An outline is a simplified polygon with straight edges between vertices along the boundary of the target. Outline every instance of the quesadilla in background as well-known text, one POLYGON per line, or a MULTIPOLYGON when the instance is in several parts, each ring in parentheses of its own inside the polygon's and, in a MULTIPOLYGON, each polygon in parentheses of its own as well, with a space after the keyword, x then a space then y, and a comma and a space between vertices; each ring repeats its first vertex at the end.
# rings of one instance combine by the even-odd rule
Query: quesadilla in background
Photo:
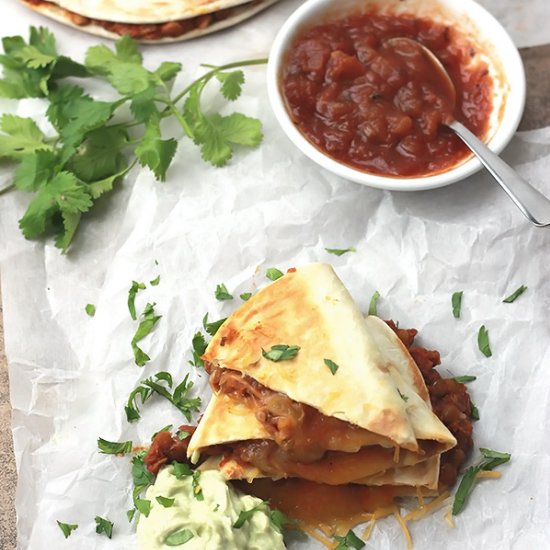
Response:
POLYGON ((410 354, 391 328, 375 317, 364 318, 348 292, 328 264, 311 264, 288 273, 253 296, 227 319, 212 339, 203 357, 214 395, 189 444, 188 455, 196 462, 200 456, 209 457, 201 468, 220 468, 229 479, 291 478, 332 487, 343 485, 395 486, 392 497, 422 487, 429 490, 437 489, 440 454, 456 446, 456 439, 432 411, 424 380, 410 354))
POLYGON ((155 43, 181 41, 205 35, 239 23, 275 3, 278 0, 49 0, 19 0, 26 6, 55 20, 68 25, 99 36, 115 39, 127 34, 137 41, 155 43))

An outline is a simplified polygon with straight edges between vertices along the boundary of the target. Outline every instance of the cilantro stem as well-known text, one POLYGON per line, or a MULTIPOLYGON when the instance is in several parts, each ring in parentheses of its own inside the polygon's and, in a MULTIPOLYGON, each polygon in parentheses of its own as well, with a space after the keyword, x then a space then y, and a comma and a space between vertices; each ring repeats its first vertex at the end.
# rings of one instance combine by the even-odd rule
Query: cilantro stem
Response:
POLYGON ((15 188, 15 184, 11 184, 1 189, 0 190, 0 195, 1 195, 10 191, 14 189, 15 188))
MULTIPOLYGON (((267 58, 261 58, 259 59, 255 59, 244 61, 234 62, 219 66, 217 66, 197 79, 187 87, 173 99, 173 103, 176 104, 191 90, 196 83, 202 81, 207 82, 219 72, 225 70, 249 66, 266 64, 268 60, 267 58)), ((203 64, 204 67, 214 67, 213 65, 203 64)))

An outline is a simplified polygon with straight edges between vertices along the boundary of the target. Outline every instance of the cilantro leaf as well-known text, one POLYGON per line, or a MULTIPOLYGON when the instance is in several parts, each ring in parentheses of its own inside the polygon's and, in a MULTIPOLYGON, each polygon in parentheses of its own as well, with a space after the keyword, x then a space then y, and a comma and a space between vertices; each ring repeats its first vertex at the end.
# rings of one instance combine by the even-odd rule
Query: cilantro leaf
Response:
POLYGON ((339 367, 340 366, 330 359, 326 359, 325 357, 324 362, 325 364, 329 369, 333 376, 334 375, 335 375, 339 367))
POLYGON ((461 310, 461 305, 463 293, 463 291, 459 291, 452 294, 452 308, 453 316, 456 318, 460 318, 461 310))
POLYGON ((522 285, 518 288, 511 294, 502 300, 504 304, 505 303, 512 303, 522 294, 526 291, 528 287, 524 285, 522 285))
POLYGON ((400 391, 398 387, 397 389, 398 393, 401 398, 404 402, 407 402, 409 398, 400 391))
POLYGON ((193 494, 196 500, 200 501, 204 501, 204 497, 200 483, 200 479, 201 473, 199 470, 195 470, 192 475, 192 484, 193 494))
POLYGON ((266 277, 271 280, 275 281, 285 275, 284 274, 283 272, 276 268, 268 268, 266 271, 266 277))
POLYGON ((193 471, 188 464, 178 462, 174 462, 172 465, 173 467, 173 471, 174 475, 177 479, 181 479, 181 478, 193 475, 193 471))
POLYGON ((485 326, 483 325, 479 328, 477 340, 478 342, 478 347, 481 352, 487 357, 492 357, 492 352, 490 347, 489 338, 489 333, 485 326))
POLYGON ((150 281, 150 285, 153 286, 158 286, 160 282, 160 276, 159 274, 156 278, 150 281))
POLYGON ((103 454, 123 454, 131 452, 132 448, 132 441, 116 442, 111 442, 101 438, 98 438, 98 441, 97 441, 99 452, 103 454))
POLYGON ((451 514, 456 515, 462 511, 465 505, 467 500, 473 489, 477 480, 477 475, 481 470, 485 471, 492 470, 496 467, 509 461, 512 456, 508 453, 503 453, 482 448, 480 450, 484 458, 475 466, 469 467, 465 472, 456 491, 451 514))
POLYGON ((224 72, 220 72, 216 73, 216 77, 221 83, 221 87, 220 89, 223 96, 227 99, 233 101, 237 99, 242 94, 242 86, 245 80, 243 70, 236 70, 238 71, 224 72))
POLYGON ((95 305, 91 304, 87 304, 85 307, 85 312, 91 317, 93 317, 94 316, 96 312, 96 308, 95 305))
POLYGON ((216 286, 215 295, 216 299, 220 301, 231 300, 233 299, 233 297, 228 291, 225 285, 222 283, 223 284, 219 284, 216 286))
POLYGON ((202 323, 205 330, 210 336, 214 336, 217 332, 221 326, 226 320, 228 318, 223 318, 219 320, 214 322, 208 323, 208 312, 204 317, 202 323))
POLYGON ((478 378, 476 376, 468 375, 464 375, 455 377, 454 376, 454 380, 459 383, 463 384, 474 381, 478 378))
POLYGON ((162 496, 161 497, 160 495, 156 497, 157 502, 166 508, 172 507, 175 501, 175 498, 170 498, 162 496))
POLYGON ((193 360, 189 363, 196 367, 204 367, 204 361, 200 358, 206 350, 207 346, 204 335, 199 331, 193 336, 192 343, 192 350, 193 360))
POLYGON ((158 315, 155 315, 154 310, 155 303, 148 303, 145 308, 142 314, 140 323, 131 341, 131 345, 134 355, 135 364, 142 367, 150 360, 150 357, 136 344, 150 334, 153 329, 162 316, 158 315))
POLYGON ((354 534, 353 530, 350 529, 347 534, 343 537, 337 536, 334 537, 339 543, 335 550, 340 550, 355 549, 359 550, 365 546, 365 542, 354 534))
POLYGON ((168 82, 174 79, 180 71, 181 71, 182 67, 181 63, 173 62, 162 62, 159 66, 153 73, 163 82, 168 82))
POLYGON ((158 118, 152 117, 147 123, 145 134, 139 144, 135 149, 135 153, 141 165, 152 170, 158 180, 164 181, 166 178, 166 172, 177 149, 177 141, 173 138, 166 140, 161 140, 160 125, 158 118))
POLYGON ((137 320, 137 315, 135 305, 135 299, 139 290, 144 290, 146 287, 144 283, 135 281, 132 281, 132 284, 128 292, 128 309, 133 320, 137 320))
POLYGON ((248 510, 241 510, 237 519, 233 525, 233 528, 240 529, 245 523, 251 519, 254 513, 261 510, 265 510, 266 506, 266 502, 262 502, 254 507, 248 510))
POLYGON ((281 532, 286 528, 297 529, 297 522, 291 519, 279 510, 275 509, 270 511, 270 518, 271 522, 278 531, 281 532))
POLYGON ((470 418, 475 421, 478 421, 480 418, 479 411, 477 407, 472 403, 471 402, 470 418))
POLYGON ((372 296, 369 304, 368 315, 372 315, 377 316, 377 304, 380 297, 380 293, 377 291, 375 291, 372 296))
POLYGON ((58 520, 57 519, 57 523, 63 534, 66 540, 70 535, 71 535, 74 530, 78 529, 78 525, 74 524, 71 524, 63 523, 58 520))
POLYGON ((40 188, 44 184, 53 177, 57 161, 57 156, 54 151, 47 149, 37 149, 32 153, 26 154, 22 159, 16 171, 13 183, 19 189, 27 191, 37 192, 40 188))
POLYGON ((192 531, 188 529, 181 529, 183 530, 176 531, 167 536, 164 541, 164 544, 171 547, 180 546, 184 544, 190 540, 195 536, 192 531))
POLYGON ((349 247, 345 249, 325 248, 325 251, 329 253, 337 256, 341 256, 347 253, 352 252, 356 252, 356 249, 353 247, 349 247))
POLYGON ((244 301, 248 301, 251 298, 252 294, 251 292, 248 292, 240 294, 240 298, 244 301))
POLYGON ((263 348, 262 353, 263 357, 271 361, 276 362, 293 359, 297 355, 300 348, 299 346, 292 346, 284 344, 281 344, 272 346, 270 350, 266 352, 263 348))
POLYGON ((151 501, 146 499, 136 498, 134 501, 135 506, 138 511, 146 517, 148 517, 149 514, 151 509, 151 501))
POLYGON ((46 138, 33 120, 29 118, 25 118, 9 114, 3 114, 0 120, 0 130, 5 134, 0 136, 0 158, 8 158, 17 160, 22 158, 26 155, 40 149, 52 150, 52 147, 46 143, 46 138))
POLYGON ((112 538, 114 523, 106 519, 99 516, 95 516, 96 528, 96 533, 100 534, 103 533, 110 539, 112 538))

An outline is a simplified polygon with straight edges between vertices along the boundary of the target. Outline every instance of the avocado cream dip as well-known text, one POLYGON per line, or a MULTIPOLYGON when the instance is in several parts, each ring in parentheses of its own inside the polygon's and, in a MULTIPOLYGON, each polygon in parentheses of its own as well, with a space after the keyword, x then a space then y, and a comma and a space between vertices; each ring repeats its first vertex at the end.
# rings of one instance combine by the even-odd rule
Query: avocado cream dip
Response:
POLYGON ((222 474, 217 471, 203 471, 195 482, 195 491, 197 482, 202 492, 203 500, 198 499, 193 489, 193 476, 183 476, 176 479, 173 466, 167 466, 160 471, 154 485, 147 490, 145 498, 151 502, 151 508, 148 517, 141 515, 137 526, 138 550, 168 550, 177 546, 187 550, 266 550, 284 550, 283 535, 272 525, 269 515, 269 508, 263 505, 260 499, 247 495, 242 495, 227 484, 222 474), (239 518, 240 512, 251 510, 260 507, 248 516, 239 528, 233 527, 239 518), (170 499, 174 499, 172 506, 170 499))

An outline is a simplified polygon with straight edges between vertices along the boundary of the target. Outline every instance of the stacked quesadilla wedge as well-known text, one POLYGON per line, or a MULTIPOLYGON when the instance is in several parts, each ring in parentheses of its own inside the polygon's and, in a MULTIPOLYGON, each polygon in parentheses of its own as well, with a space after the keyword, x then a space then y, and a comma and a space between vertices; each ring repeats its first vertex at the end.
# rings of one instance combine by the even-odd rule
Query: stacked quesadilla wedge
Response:
POLYGON ((123 35, 128 35, 138 41, 155 43, 179 41, 198 37, 236 24, 252 16, 278 0, 20 0, 28 7, 53 19, 95 35, 116 39, 123 35))
POLYGON ((409 494, 417 488, 436 490, 438 483, 440 454, 457 445, 455 438, 432 411, 428 393, 421 374, 407 350, 390 327, 376 317, 364 317, 329 264, 312 264, 291 271, 253 296, 226 320, 211 341, 203 357, 214 394, 189 444, 188 453, 192 461, 205 460, 200 468, 220 468, 229 479, 253 480, 259 478, 304 480, 325 486, 393 486, 392 495, 409 494))

